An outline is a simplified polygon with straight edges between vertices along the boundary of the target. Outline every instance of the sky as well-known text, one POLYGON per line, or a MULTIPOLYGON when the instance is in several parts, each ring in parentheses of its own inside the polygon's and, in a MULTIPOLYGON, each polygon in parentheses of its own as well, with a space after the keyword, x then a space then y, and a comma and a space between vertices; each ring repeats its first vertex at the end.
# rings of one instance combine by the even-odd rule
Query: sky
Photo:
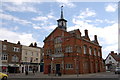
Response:
POLYGON ((1 1, 0 5, 0 40, 6 40, 9 42, 18 43, 16 42, 20 41, 22 45, 26 45, 29 46, 31 42, 32 43, 37 42, 38 46, 41 47, 44 45, 43 41, 57 26, 57 21, 60 17, 60 8, 63 4, 64 7, 63 8, 64 18, 68 21, 67 24, 67 31, 72 31, 70 30, 78 29, 82 32, 82 36, 84 36, 84 30, 87 29, 91 40, 94 40, 94 35, 97 35, 98 37, 99 44, 102 46, 102 55, 105 60, 106 57, 111 51, 118 52, 118 2, 70 2, 67 0, 57 0, 53 2, 25 2, 22 0, 18 1, 12 0, 14 1, 6 2, 1 1))

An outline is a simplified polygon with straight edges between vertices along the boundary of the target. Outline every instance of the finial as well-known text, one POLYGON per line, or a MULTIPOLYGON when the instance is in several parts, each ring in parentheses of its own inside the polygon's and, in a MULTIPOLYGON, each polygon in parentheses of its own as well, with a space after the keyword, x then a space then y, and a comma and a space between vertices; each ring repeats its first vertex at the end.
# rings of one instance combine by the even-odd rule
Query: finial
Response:
POLYGON ((61 19, 63 19, 63 4, 61 7, 61 19))

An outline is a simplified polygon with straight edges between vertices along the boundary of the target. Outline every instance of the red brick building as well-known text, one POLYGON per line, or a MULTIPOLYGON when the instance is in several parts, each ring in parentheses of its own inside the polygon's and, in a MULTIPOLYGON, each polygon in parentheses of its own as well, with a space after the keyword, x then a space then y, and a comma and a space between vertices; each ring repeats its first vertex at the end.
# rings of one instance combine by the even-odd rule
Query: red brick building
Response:
POLYGON ((85 30, 85 36, 81 36, 81 33, 79 29, 67 32, 67 25, 66 27, 67 19, 66 21, 63 17, 63 11, 61 7, 61 17, 58 21, 57 19, 58 25, 58 27, 57 27, 50 33, 48 37, 45 38, 44 43, 44 74, 53 73, 57 73, 61 72, 63 74, 78 74, 91 73, 102 72, 103 70, 102 57, 102 53, 101 48, 102 48, 99 44, 98 40, 97 39, 97 35, 94 35, 94 41, 91 41, 88 34, 88 30, 85 30))

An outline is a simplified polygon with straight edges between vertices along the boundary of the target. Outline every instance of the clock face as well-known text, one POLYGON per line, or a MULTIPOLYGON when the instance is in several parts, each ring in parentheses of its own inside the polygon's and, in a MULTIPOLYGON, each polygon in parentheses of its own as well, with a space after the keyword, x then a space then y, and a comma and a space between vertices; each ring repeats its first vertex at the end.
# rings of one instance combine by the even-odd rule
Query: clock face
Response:
POLYGON ((64 27, 66 25, 64 21, 63 24, 64 27))
POLYGON ((62 22, 59 22, 59 25, 62 26, 62 22))

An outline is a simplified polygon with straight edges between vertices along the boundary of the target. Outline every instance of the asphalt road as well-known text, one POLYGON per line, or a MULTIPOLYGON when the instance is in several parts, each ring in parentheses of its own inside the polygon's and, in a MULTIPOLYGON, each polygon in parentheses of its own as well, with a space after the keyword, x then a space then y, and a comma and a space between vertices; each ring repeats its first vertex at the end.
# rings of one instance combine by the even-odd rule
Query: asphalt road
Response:
POLYGON ((37 74, 29 73, 26 77, 26 75, 22 73, 18 74, 9 74, 9 76, 8 80, 65 80, 63 79, 68 80, 66 79, 71 80, 98 80, 96 79, 101 80, 108 80, 106 79, 111 80, 120 80, 120 74, 114 74, 114 72, 102 72, 100 73, 85 74, 81 74, 77 75, 78 74, 74 75, 68 75, 56 76, 52 74, 48 75, 46 75, 42 73, 35 73, 37 74))

